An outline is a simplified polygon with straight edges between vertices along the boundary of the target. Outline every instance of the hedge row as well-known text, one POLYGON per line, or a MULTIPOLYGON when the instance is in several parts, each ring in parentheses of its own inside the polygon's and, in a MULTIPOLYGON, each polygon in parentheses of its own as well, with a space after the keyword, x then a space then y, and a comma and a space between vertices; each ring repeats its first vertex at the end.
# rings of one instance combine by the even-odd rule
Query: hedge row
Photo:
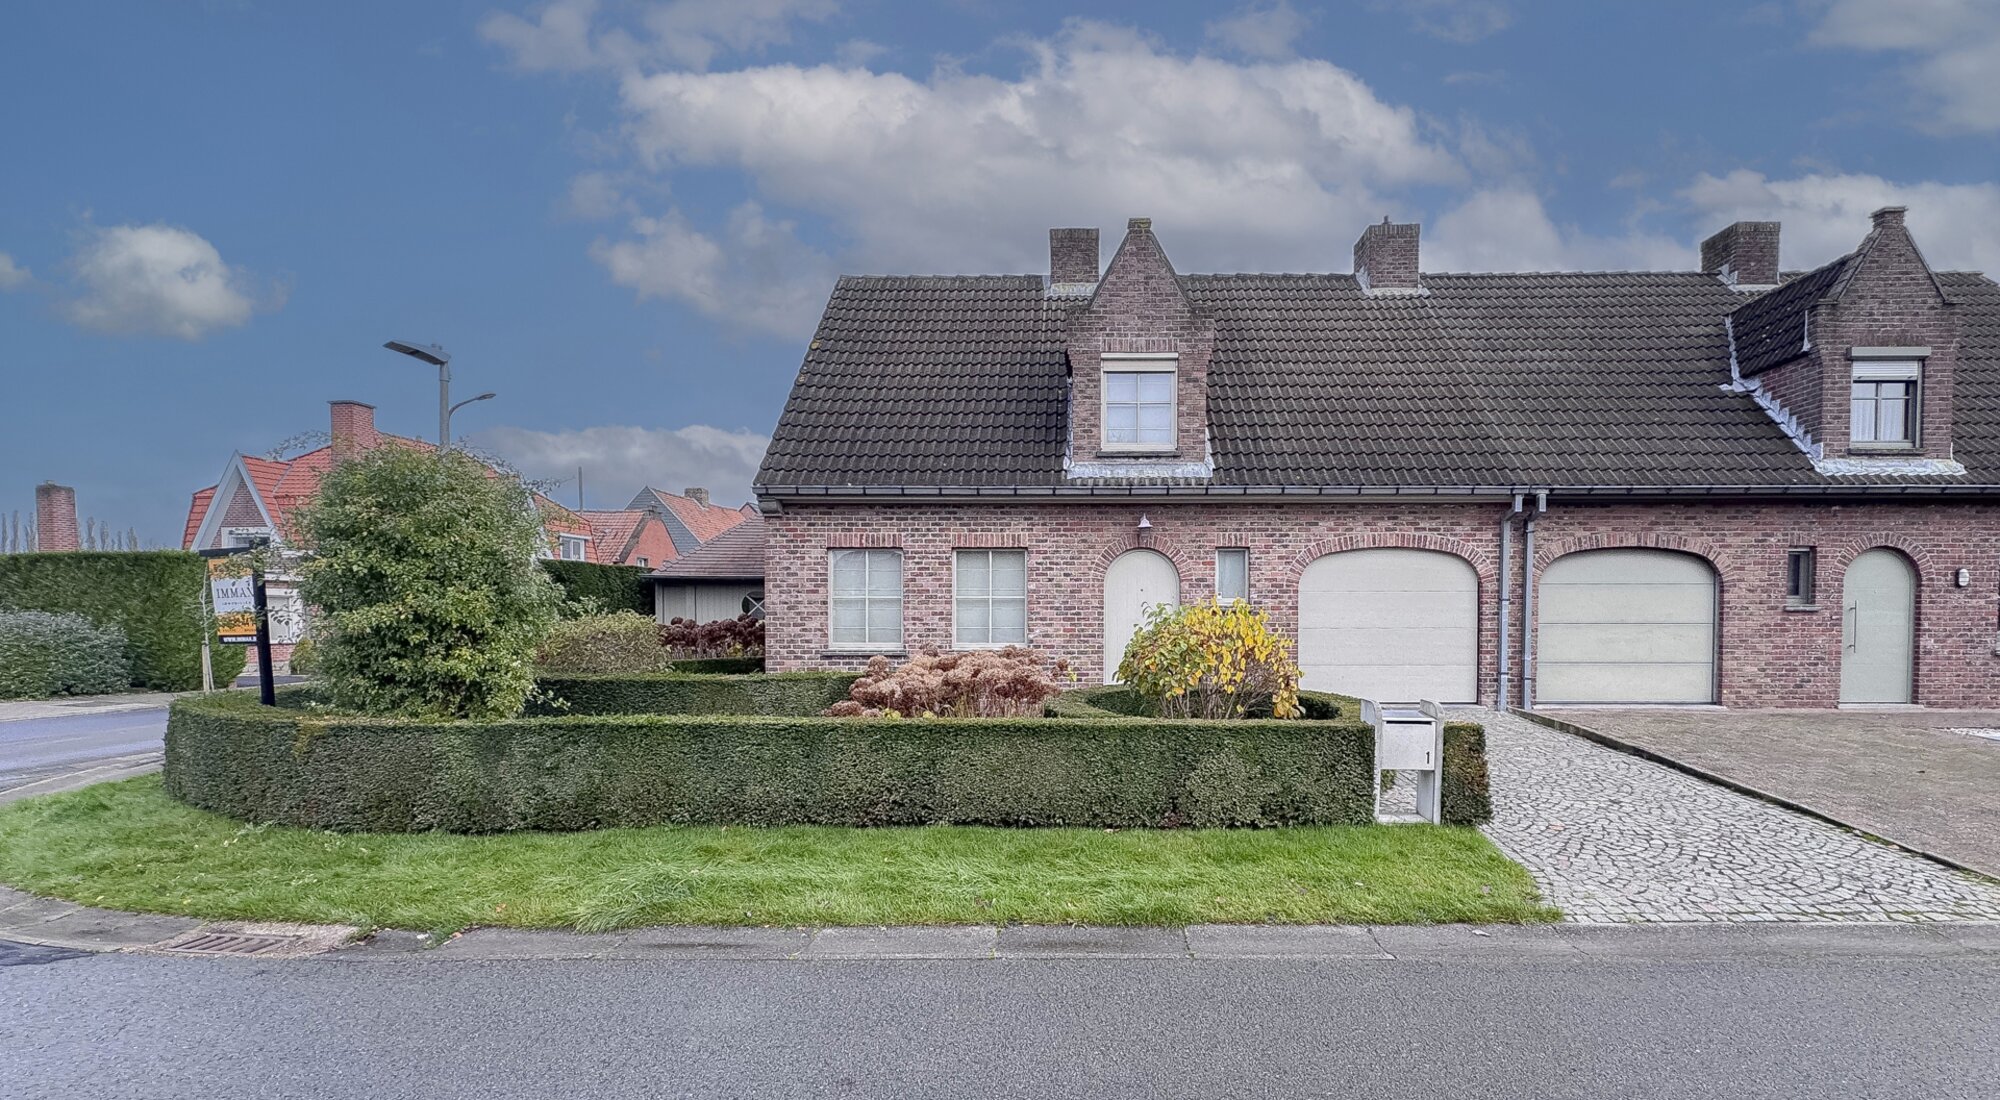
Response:
MULTIPOLYGON (((201 687, 200 656, 204 627, 199 600, 207 579, 205 559, 184 551, 83 551, 0 555, 0 609, 74 612, 100 626, 118 627, 126 636, 132 686, 159 691, 189 691, 201 687)), ((245 647, 213 645, 212 663, 217 684, 228 684, 241 672, 245 661, 245 647)))
POLYGON ((814 717, 847 696, 858 674, 838 672, 800 672, 779 674, 710 675, 673 673, 656 674, 543 676, 537 680, 537 698, 530 702, 529 716, 594 715, 688 715, 715 714, 814 717))
POLYGON ((608 565, 577 561, 551 559, 542 561, 544 568, 569 600, 595 599, 605 612, 629 610, 650 616, 655 613, 652 583, 644 579, 646 571, 634 566, 608 565))
MULTIPOLYGON (((1476 723, 1447 721, 1444 731, 1440 818, 1446 825, 1476 825, 1491 821, 1491 797, 1483 726, 1476 723)), ((1046 704, 1046 714, 1060 718, 1147 717, 1151 703, 1121 685, 1066 691, 1046 704)), ((1339 723, 1366 732, 1370 729, 1358 721, 1360 701, 1329 693, 1302 691, 1300 697, 1306 720, 1343 720, 1339 723)))
POLYGON ((1359 824, 1372 820, 1372 746, 1368 729, 1350 722, 1045 719, 878 720, 720 715, 533 718, 482 723, 346 718, 263 708, 239 692, 176 701, 166 734, 166 789, 189 804, 248 820, 341 830, 491 832, 525 829, 566 830, 678 823, 893 825, 951 823, 1005 826, 1212 827, 1359 824))
POLYGON ((760 673, 764 672, 764 658, 760 656, 742 657, 692 658, 670 662, 675 672, 726 675, 760 673))

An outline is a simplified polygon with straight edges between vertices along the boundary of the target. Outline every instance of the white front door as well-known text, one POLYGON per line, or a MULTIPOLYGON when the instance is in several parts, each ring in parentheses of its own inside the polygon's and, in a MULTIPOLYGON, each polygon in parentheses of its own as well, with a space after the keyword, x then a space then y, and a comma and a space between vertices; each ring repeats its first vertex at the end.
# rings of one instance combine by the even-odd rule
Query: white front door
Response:
POLYGON ((1104 683, 1116 683, 1116 670, 1131 639, 1143 624, 1148 610, 1155 605, 1177 606, 1179 602, 1179 580, 1176 568, 1166 556, 1150 550, 1131 550, 1121 555, 1110 564, 1105 575, 1104 605, 1104 683))
POLYGON ((1909 563, 1895 551, 1875 548, 1858 555, 1848 567, 1843 584, 1843 642, 1840 701, 1844 703, 1908 703, 1912 701, 1915 577, 1909 563))
POLYGON ((1303 687, 1381 701, 1473 702, 1477 697, 1478 617, 1478 579, 1471 565, 1452 554, 1419 549, 1385 548, 1338 552, 1312 561, 1301 576, 1299 596, 1299 657, 1303 687))

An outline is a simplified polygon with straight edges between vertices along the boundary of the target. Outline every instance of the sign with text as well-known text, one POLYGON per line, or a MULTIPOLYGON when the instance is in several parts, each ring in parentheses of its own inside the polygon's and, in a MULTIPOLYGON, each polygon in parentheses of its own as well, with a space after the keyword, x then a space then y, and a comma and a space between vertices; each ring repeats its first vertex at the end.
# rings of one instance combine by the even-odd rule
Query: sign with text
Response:
POLYGON ((231 566, 226 558, 211 558, 209 562, 211 602, 216 621, 218 637, 223 644, 248 645, 255 643, 257 621, 254 598, 254 584, 251 575, 226 575, 231 566))

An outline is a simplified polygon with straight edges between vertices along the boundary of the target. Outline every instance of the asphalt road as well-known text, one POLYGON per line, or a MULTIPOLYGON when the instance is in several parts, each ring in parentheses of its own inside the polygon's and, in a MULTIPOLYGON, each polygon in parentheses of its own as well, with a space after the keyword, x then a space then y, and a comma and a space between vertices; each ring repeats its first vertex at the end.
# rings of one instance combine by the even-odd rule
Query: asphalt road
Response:
POLYGON ((2000 955, 1658 959, 1195 960, 773 961, 344 961, 337 956, 284 963, 42 953, 0 970, 0 1092, 16 1100, 94 1098, 915 1097, 1522 1097, 1553 1098, 1982 1097, 2000 1088, 2000 955))
POLYGON ((0 722, 0 791, 70 771, 95 762, 161 752, 168 711, 163 707, 138 710, 80 714, 53 718, 37 718, 0 722))

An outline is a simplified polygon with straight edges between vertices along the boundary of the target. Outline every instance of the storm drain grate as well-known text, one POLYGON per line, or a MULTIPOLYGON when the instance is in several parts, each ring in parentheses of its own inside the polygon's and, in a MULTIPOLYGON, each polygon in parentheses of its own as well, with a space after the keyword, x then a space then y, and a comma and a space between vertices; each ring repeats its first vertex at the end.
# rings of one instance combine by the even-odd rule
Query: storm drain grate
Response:
POLYGON ((258 955, 274 950, 293 946, 299 942, 299 937, 215 932, 197 932, 160 946, 160 950, 173 952, 209 955, 258 955))

